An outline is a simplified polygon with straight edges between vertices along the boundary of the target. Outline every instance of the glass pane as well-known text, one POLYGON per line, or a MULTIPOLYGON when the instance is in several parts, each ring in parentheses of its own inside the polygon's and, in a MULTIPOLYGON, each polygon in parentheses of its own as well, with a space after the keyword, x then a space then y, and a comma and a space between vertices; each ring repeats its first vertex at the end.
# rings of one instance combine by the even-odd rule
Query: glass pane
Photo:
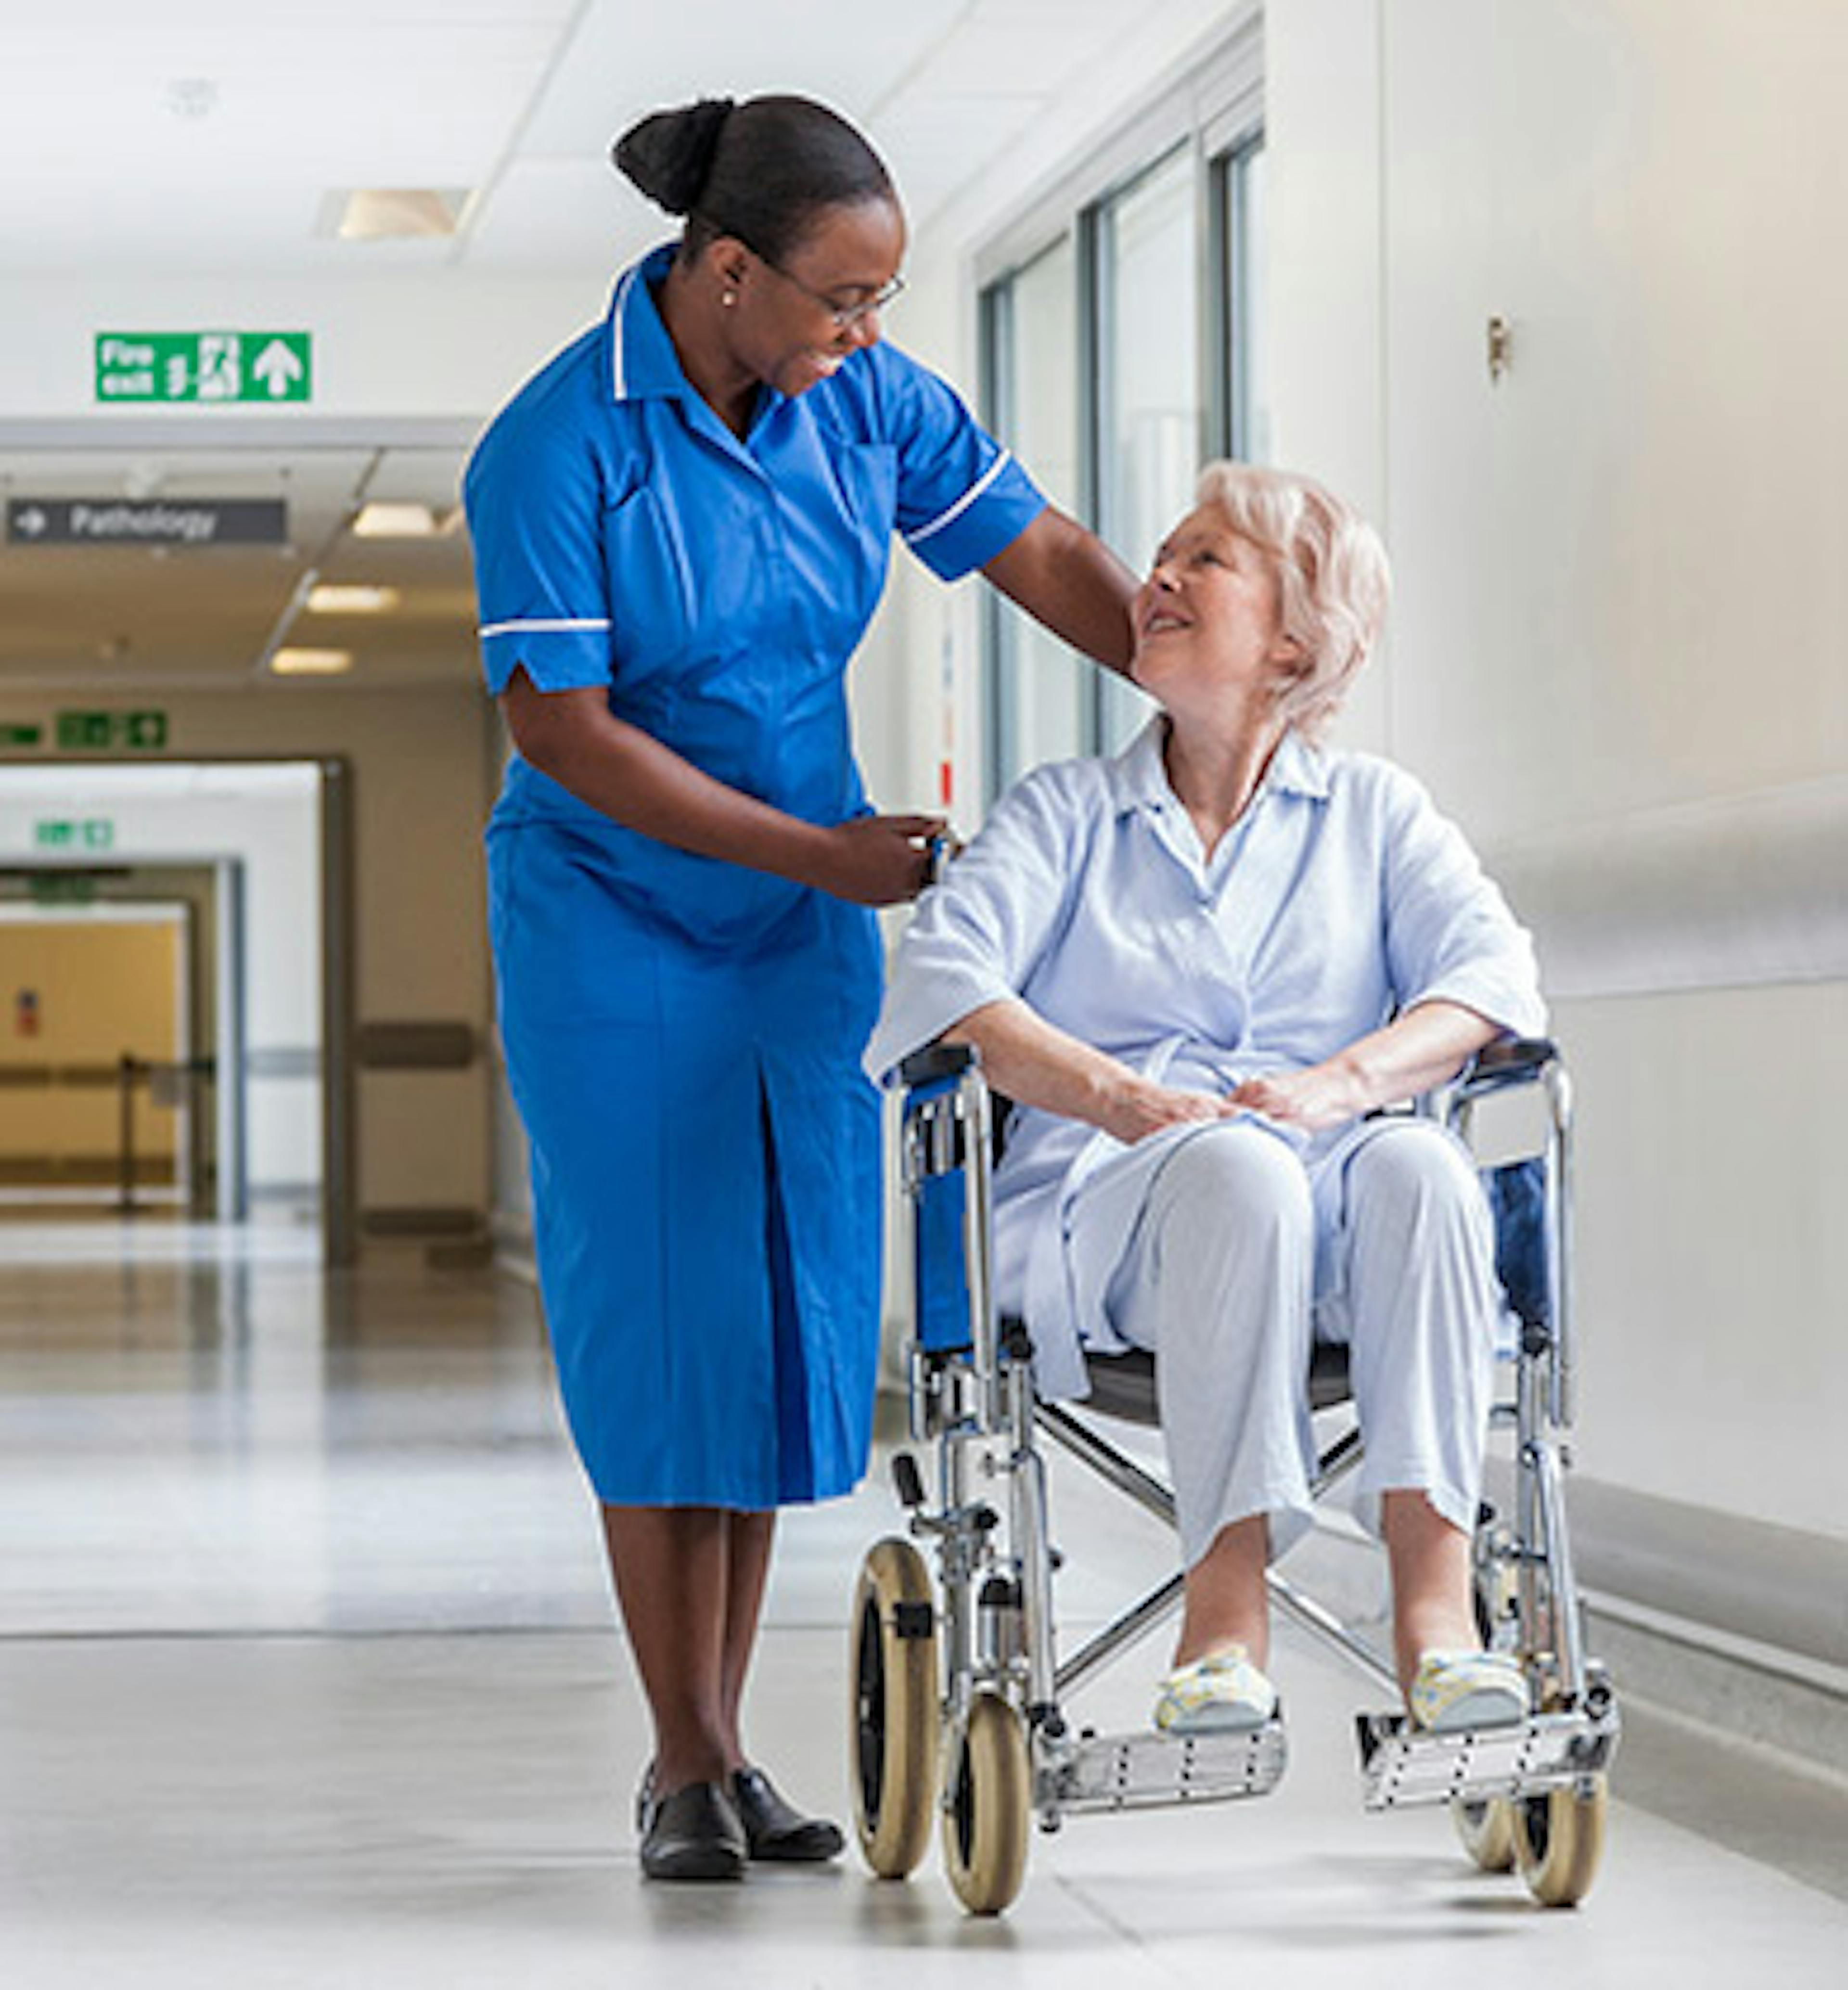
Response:
MULTIPOLYGON (((996 345, 990 357, 995 432, 1009 445, 1053 504, 1075 514, 1081 481, 1075 250, 1068 235, 1006 280, 990 320, 996 345)), ((992 666, 996 674, 990 779, 996 792, 1031 766, 1085 750, 1093 667, 1011 605, 996 598, 992 666)))
POLYGON ((1233 365, 1234 450, 1243 460, 1262 464, 1271 460, 1271 426, 1266 358, 1267 168, 1262 139, 1238 154, 1231 162, 1231 199, 1226 204, 1232 240, 1227 246, 1232 279, 1231 360, 1233 365))
MULTIPOLYGON (((1144 571, 1160 538, 1187 508, 1199 468, 1202 419, 1197 348, 1199 312, 1193 155, 1183 147, 1102 208, 1099 216, 1103 452, 1099 477, 1102 534, 1137 572, 1144 571)), ((1113 751, 1142 724, 1152 707, 1140 694, 1114 679, 1106 688, 1102 747, 1113 751)))

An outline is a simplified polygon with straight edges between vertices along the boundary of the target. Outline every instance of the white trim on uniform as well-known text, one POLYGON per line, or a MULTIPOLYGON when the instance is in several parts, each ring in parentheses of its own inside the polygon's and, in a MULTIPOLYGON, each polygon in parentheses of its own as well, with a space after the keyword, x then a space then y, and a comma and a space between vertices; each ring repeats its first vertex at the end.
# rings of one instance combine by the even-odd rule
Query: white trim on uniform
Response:
POLYGON ((625 309, 629 293, 640 265, 632 265, 619 283, 611 307, 613 399, 620 401, 627 399, 623 352, 625 309))
POLYGON ((904 535, 907 544, 913 546, 950 525, 981 496, 1011 459, 1011 450, 1004 447, 985 474, 956 502, 933 520, 904 535))
POLYGON ((478 627, 477 637, 483 640, 518 630, 546 633, 610 629, 614 626, 610 618, 555 619, 515 620, 478 627))

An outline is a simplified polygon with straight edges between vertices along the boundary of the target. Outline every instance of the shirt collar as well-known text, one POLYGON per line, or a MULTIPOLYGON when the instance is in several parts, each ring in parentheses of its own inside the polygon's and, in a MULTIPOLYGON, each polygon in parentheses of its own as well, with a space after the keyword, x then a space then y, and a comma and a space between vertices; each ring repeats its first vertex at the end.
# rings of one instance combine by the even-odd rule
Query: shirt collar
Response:
POLYGON ((664 278, 678 250, 676 243, 661 244, 628 268, 617 280, 610 309, 610 374, 613 400, 617 401, 683 396, 690 389, 655 301, 652 287, 664 278))
MULTIPOLYGON (((659 245, 624 272, 617 283, 608 317, 609 338, 608 366, 613 400, 617 402, 646 399, 675 399, 705 406, 685 375, 654 297, 654 287, 664 278, 678 250, 677 242, 659 245)), ((754 434, 786 397, 766 383, 761 385, 752 426, 754 434)))
MULTIPOLYGON (((1106 763, 1116 812, 1121 815, 1142 808, 1160 808, 1175 801, 1162 759, 1167 724, 1165 715, 1157 713, 1125 750, 1106 763)), ((1286 732, 1267 766, 1253 803, 1272 792, 1289 793, 1316 800, 1327 800, 1330 790, 1325 756, 1293 728, 1286 732)))

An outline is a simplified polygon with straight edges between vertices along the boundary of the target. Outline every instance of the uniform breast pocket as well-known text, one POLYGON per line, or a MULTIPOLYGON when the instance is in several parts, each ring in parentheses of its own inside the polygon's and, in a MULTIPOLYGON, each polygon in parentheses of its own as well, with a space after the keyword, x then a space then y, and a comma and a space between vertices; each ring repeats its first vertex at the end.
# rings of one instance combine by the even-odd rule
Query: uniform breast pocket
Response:
POLYGON ((651 487, 636 490, 603 515, 603 541, 606 582, 620 676, 631 683, 671 661, 685 649, 696 618, 697 593, 688 555, 676 521, 669 516, 651 487))
POLYGON ((858 555, 849 584, 841 590, 841 605, 853 619, 851 640, 855 640, 878 603, 885 579, 896 506, 897 472, 895 451, 888 444, 848 444, 841 450, 839 467, 841 484, 857 542, 858 555))

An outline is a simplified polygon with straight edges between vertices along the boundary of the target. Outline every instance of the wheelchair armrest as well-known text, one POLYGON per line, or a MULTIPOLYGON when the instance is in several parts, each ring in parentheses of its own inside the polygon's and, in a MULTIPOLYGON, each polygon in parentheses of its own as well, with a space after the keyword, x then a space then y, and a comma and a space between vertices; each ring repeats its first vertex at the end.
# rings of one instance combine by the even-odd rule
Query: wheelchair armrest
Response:
POLYGON ((1453 1082, 1459 1094, 1477 1097, 1506 1087, 1532 1082, 1538 1078, 1547 1066, 1560 1060, 1559 1048, 1551 1038, 1510 1037, 1488 1044, 1472 1059, 1453 1082))
POLYGON ((900 1079, 908 1088, 956 1077, 980 1062, 979 1054, 973 1045, 936 1043, 910 1054, 899 1065, 900 1079))

